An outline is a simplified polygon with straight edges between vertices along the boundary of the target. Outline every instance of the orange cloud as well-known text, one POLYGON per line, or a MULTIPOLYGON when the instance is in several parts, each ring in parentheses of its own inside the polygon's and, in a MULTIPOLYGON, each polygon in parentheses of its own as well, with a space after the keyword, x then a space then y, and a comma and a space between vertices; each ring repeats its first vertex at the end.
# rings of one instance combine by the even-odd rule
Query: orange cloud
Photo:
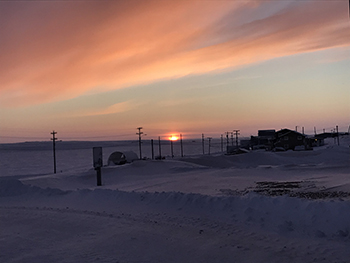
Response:
MULTIPOLYGON (((110 106, 102 110, 94 110, 90 112, 85 112, 81 113, 81 112, 76 113, 76 116, 90 116, 107 115, 111 114, 120 113, 124 112, 129 111, 138 107, 139 105, 136 104, 129 101, 124 101, 126 102, 117 103, 110 106)), ((74 115, 70 114, 71 117, 74 117, 74 115)))
POLYGON ((204 74, 210 72, 229 69, 277 57, 341 46, 349 46, 348 18, 344 8, 347 2, 298 2, 291 6, 287 5, 281 10, 262 18, 246 22, 233 19, 234 15, 251 8, 257 13, 267 3, 226 1, 149 1, 55 2, 0 2, 0 16, 2 44, 0 63, 0 102, 2 106, 11 107, 39 103, 76 97, 85 93, 126 87, 131 85, 149 83, 160 79, 175 78, 190 74, 204 74))

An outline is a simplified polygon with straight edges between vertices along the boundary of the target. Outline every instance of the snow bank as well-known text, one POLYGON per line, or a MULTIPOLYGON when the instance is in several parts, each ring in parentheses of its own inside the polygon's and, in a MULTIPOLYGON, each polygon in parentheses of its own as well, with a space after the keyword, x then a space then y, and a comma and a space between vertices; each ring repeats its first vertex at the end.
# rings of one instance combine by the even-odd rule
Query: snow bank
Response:
POLYGON ((24 195, 37 195, 37 194, 50 196, 51 195, 60 195, 68 193, 67 191, 63 191, 59 189, 55 188, 48 188, 44 189, 36 186, 32 186, 23 184, 21 181, 14 179, 1 179, 0 182, 0 197, 10 197, 24 195))
POLYGON ((335 238, 350 239, 350 201, 338 200, 310 200, 294 198, 285 196, 273 197, 262 196, 252 192, 242 196, 222 196, 218 197, 198 194, 188 194, 177 192, 128 192, 117 190, 104 189, 67 191, 49 188, 43 189, 38 187, 26 185, 17 180, 1 180, 0 185, 0 206, 11 206, 11 200, 20 200, 22 205, 38 206, 38 205, 61 208, 67 207, 82 210, 104 211, 110 213, 117 213, 121 211, 136 213, 164 213, 180 218, 203 218, 227 224, 234 223, 239 223, 251 228, 257 228, 275 232, 284 235, 309 236, 319 238, 335 238))

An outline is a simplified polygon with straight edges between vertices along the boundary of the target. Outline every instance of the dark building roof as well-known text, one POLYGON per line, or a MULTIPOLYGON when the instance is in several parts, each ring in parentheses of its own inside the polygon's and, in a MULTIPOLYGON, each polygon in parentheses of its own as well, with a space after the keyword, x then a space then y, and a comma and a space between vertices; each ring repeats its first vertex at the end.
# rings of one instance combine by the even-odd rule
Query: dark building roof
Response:
POLYGON ((336 133, 331 133, 327 132, 329 133, 323 133, 314 135, 314 138, 318 139, 322 139, 336 137, 336 133))
POLYGON ((261 137, 273 137, 275 136, 275 132, 277 131, 270 129, 272 130, 259 130, 258 132, 258 136, 261 137))
POLYGON ((280 137, 290 134, 294 134, 299 136, 306 137, 305 135, 296 131, 288 129, 281 129, 281 130, 276 132, 276 136, 279 137, 280 137))

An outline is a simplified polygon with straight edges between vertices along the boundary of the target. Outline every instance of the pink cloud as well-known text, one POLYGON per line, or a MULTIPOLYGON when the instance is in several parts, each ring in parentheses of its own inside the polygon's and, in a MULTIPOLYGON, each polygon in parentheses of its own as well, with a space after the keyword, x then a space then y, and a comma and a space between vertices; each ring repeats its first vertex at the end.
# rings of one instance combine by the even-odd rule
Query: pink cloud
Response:
POLYGON ((350 46, 350 37, 347 32, 348 18, 344 8, 347 2, 301 2, 267 17, 244 24, 226 24, 233 22, 224 20, 247 8, 253 8, 258 12, 263 3, 251 2, 251 5, 233 1, 103 1, 103 5, 99 2, 1 2, 0 15, 2 46, 0 62, 1 104, 8 107, 13 107, 75 97, 95 89, 108 89, 123 88, 131 85, 147 83, 162 79, 179 77, 190 74, 203 74, 217 70, 224 70, 277 57, 335 47, 350 46))

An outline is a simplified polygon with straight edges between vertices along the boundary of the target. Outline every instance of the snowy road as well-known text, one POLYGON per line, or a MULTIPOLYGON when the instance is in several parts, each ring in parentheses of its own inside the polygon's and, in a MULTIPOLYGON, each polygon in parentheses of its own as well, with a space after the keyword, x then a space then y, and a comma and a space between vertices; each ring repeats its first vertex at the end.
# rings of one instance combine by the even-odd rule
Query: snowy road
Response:
POLYGON ((262 231, 255 232, 240 224, 228 224, 218 221, 206 220, 205 218, 168 215, 167 213, 147 214, 130 214, 88 211, 68 208, 36 207, 1 207, 0 221, 2 226, 0 241, 1 253, 0 258, 1 262, 133 262, 304 262, 348 262, 350 252, 347 248, 349 243, 328 239, 300 238, 280 235, 262 231))

